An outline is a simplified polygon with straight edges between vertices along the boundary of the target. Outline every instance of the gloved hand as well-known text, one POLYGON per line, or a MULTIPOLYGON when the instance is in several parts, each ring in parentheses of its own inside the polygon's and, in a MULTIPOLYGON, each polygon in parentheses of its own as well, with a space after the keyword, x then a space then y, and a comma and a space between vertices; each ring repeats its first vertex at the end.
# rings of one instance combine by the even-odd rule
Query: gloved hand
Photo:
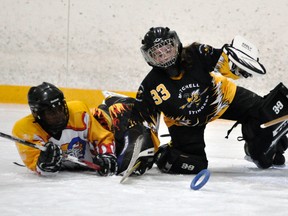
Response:
POLYGON ((132 173, 138 175, 143 175, 146 171, 152 168, 154 163, 154 156, 142 156, 144 157, 139 157, 136 162, 135 164, 138 164, 136 163, 140 162, 140 164, 138 168, 132 173))
POLYGON ((56 172, 60 170, 62 158, 62 152, 59 146, 51 142, 47 142, 44 146, 46 147, 46 151, 41 151, 40 155, 37 162, 37 165, 39 169, 45 172, 56 172))
POLYGON ((117 161, 115 156, 110 154, 99 154, 94 158, 93 162, 101 167, 101 169, 97 171, 99 175, 104 176, 112 175, 116 174, 116 173, 118 169, 117 161))
POLYGON ((231 44, 232 45, 227 45, 227 44, 223 46, 223 51, 227 56, 228 58, 231 71, 236 75, 241 77, 241 76, 246 78, 251 77, 255 75, 262 75, 266 74, 266 70, 264 66, 259 62, 259 57, 258 48, 253 44, 249 41, 242 37, 238 35, 239 36, 235 36, 231 44))
POLYGON ((237 76, 247 78, 252 77, 252 74, 245 71, 240 68, 235 64, 231 61, 229 61, 229 67, 231 72, 237 76))

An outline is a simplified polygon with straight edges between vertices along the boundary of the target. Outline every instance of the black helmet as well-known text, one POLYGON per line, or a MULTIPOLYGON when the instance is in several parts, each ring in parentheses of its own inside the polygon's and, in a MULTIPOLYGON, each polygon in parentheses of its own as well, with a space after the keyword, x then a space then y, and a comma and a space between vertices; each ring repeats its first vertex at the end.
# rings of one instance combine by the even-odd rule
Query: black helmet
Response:
POLYGON ((141 47, 141 51, 147 63, 151 66, 163 68, 167 68, 175 64, 182 49, 182 45, 178 36, 176 32, 170 30, 167 26, 166 28, 162 27, 152 27, 146 34, 142 42, 143 46, 141 47))
POLYGON ((35 119, 41 126, 48 133, 53 136, 58 135, 66 127, 68 122, 69 116, 68 108, 62 91, 52 84, 45 82, 37 86, 31 87, 28 93, 28 103, 31 111, 35 119))

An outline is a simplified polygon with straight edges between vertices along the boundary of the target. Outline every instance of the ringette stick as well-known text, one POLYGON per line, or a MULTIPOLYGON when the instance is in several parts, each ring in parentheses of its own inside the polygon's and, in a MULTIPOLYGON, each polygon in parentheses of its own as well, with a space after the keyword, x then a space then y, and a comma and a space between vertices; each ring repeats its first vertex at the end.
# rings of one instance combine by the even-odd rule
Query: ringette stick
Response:
POLYGON ((266 128, 274 125, 278 123, 282 122, 286 120, 288 120, 288 115, 284 115, 284 116, 278 118, 267 122, 260 125, 261 128, 266 128))
MULTIPOLYGON (((0 132, 0 137, 2 137, 10 140, 15 141, 22 144, 33 148, 38 149, 42 151, 46 151, 46 147, 45 146, 41 146, 31 142, 15 137, 4 133, 0 132)), ((101 168, 99 165, 95 164, 92 162, 84 160, 81 160, 77 158, 70 155, 63 155, 63 157, 67 160, 78 164, 83 166, 88 167, 94 170, 100 170, 101 168)))
POLYGON ((143 142, 143 137, 142 135, 138 137, 135 144, 131 158, 131 159, 127 168, 122 177, 120 181, 120 183, 124 183, 132 173, 133 171, 139 167, 140 163, 135 164, 139 156, 139 154, 141 150, 143 142))

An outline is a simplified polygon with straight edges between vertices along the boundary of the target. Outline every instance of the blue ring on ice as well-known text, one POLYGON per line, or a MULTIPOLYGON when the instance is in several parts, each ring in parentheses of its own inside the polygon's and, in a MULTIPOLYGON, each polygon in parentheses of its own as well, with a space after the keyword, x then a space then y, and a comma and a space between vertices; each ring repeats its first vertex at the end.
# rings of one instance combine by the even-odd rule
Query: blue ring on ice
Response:
POLYGON ((204 186, 206 184, 210 177, 210 171, 208 169, 204 169, 201 171, 195 176, 190 185, 190 188, 194 190, 198 190, 204 186), (198 181, 203 175, 204 177, 200 183, 198 185, 197 183, 198 181))

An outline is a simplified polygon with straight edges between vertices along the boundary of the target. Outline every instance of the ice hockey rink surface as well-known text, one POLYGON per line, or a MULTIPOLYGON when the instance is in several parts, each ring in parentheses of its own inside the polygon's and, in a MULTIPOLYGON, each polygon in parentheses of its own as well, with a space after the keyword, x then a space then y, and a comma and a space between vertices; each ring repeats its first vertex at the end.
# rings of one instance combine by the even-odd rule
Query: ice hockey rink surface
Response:
MULTIPOLYGON (((121 176, 101 177, 97 176, 92 172, 61 172, 55 177, 39 177, 26 169, 13 163, 23 164, 19 156, 14 142, 0 137, 0 216, 20 216, 83 215, 97 215, 107 216, 114 215, 133 216, 137 215, 156 216, 163 215, 167 216, 218 215, 270 215, 288 215, 287 201, 288 193, 288 167, 259 170, 253 163, 244 160, 243 142, 238 142, 237 138, 240 134, 240 126, 233 130, 228 139, 225 139, 226 133, 235 122, 220 120, 208 124, 206 131, 206 149, 211 175, 209 180, 204 187, 196 191, 190 189, 190 184, 195 175, 172 175, 160 173, 155 166, 144 175, 139 177, 131 177, 123 184, 119 184, 121 176)), ((11 134, 12 127, 16 120, 30 113, 27 105, 0 104, 0 132, 11 134)), ((160 134, 166 134, 167 130, 164 126, 160 126, 160 134)), ((168 142, 169 138, 161 138, 162 143, 168 142)))

